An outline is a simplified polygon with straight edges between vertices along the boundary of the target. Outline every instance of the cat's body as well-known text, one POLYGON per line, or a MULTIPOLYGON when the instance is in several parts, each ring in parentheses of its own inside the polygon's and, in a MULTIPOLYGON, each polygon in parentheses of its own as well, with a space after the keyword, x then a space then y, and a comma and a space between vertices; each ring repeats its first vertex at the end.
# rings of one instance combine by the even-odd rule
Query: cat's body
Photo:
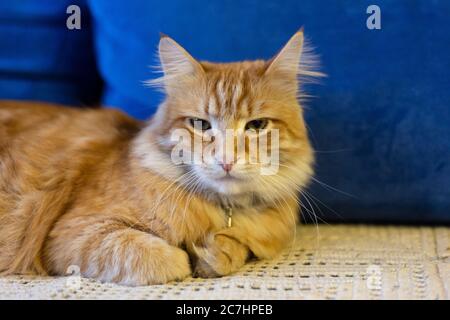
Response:
MULTIPOLYGON (((261 258, 274 257, 292 238, 297 220, 298 205, 295 193, 308 182, 313 157, 296 97, 296 89, 283 91, 276 87, 288 79, 274 80, 273 88, 259 82, 272 67, 261 61, 229 65, 197 64, 203 75, 185 74, 194 70, 169 69, 173 64, 196 63, 170 39, 162 38, 169 42, 159 49, 166 75, 165 86, 168 97, 152 120, 142 124, 112 109, 78 109, 34 103, 0 102, 0 272, 7 274, 18 273, 65 274, 71 265, 79 266, 83 276, 130 285, 162 283, 186 277, 193 272, 200 276, 220 276, 236 271, 252 255, 261 258), (217 187, 218 180, 194 170, 207 170, 197 167, 177 166, 171 163, 169 136, 172 129, 186 127, 185 115, 203 118, 207 116, 229 119, 251 118, 258 100, 263 103, 267 95, 279 109, 271 110, 260 106, 258 111, 271 120, 272 126, 280 130, 281 168, 278 177, 267 178, 254 176, 250 179, 234 178, 217 187), (199 101, 206 100, 199 91, 214 92, 206 95, 208 103, 201 107, 204 116, 199 115, 199 101), (177 61, 166 61, 173 56, 167 50, 178 50, 177 61), (227 207, 233 210, 232 226, 228 225, 227 207), (175 79, 169 72, 181 72, 175 85, 169 83, 175 79), (188 62, 180 60, 180 52, 187 55, 188 62), (178 91, 181 82, 184 90, 181 96, 178 91), (202 84, 202 89, 192 89, 202 84), (190 82, 196 76, 195 84, 190 82)), ((247 172, 252 168, 235 166, 234 172, 247 172)), ((266 77, 276 77, 275 70, 266 77)))

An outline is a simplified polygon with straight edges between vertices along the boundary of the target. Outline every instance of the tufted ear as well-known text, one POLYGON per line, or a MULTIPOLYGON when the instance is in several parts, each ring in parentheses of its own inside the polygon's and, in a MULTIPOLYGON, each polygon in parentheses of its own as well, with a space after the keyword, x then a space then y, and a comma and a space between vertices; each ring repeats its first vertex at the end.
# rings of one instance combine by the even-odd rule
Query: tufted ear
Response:
POLYGON ((317 58, 305 44, 303 32, 303 28, 302 28, 290 38, 290 39, 280 51, 267 64, 265 75, 271 83, 284 90, 289 94, 294 94, 298 96, 302 95, 299 91, 299 77, 302 82, 314 82, 314 78, 323 77, 326 75, 320 72, 314 71, 317 67, 318 63, 317 58))
POLYGON ((160 39, 158 51, 162 69, 164 73, 163 81, 165 86, 169 85, 170 86, 175 84, 181 81, 194 78, 203 73, 203 69, 199 62, 194 59, 187 51, 171 38, 162 34, 160 39))
POLYGON ((290 39, 277 55, 270 60, 266 72, 267 75, 287 77, 291 80, 296 79, 299 72, 300 65, 300 61, 304 42, 303 29, 301 29, 290 38, 290 39))

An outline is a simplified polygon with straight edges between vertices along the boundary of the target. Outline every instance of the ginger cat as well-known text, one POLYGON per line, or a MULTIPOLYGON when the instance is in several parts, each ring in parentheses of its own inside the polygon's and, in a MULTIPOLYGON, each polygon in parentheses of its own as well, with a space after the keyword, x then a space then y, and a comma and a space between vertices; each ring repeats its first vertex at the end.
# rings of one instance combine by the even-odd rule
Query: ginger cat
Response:
POLYGON ((80 266, 81 276, 132 286, 164 283, 189 276, 212 277, 227 275, 239 269, 252 256, 262 259, 273 258, 293 239, 299 208, 296 193, 308 183, 312 174, 313 152, 309 142, 299 102, 299 75, 315 76, 320 74, 302 68, 303 32, 299 30, 273 59, 221 64, 198 62, 170 37, 162 36, 158 49, 164 77, 152 82, 164 88, 166 98, 153 118, 144 124, 112 109, 78 109, 46 104, 5 101, 0 103, 0 273, 5 274, 36 274, 65 275, 70 265, 80 266), (267 128, 279 131, 279 168, 276 174, 264 175, 259 172, 263 164, 225 162, 220 157, 213 163, 175 164, 171 157, 175 142, 169 138, 175 129, 186 129, 192 139, 213 128, 219 131, 230 128, 251 131, 256 137, 267 128))

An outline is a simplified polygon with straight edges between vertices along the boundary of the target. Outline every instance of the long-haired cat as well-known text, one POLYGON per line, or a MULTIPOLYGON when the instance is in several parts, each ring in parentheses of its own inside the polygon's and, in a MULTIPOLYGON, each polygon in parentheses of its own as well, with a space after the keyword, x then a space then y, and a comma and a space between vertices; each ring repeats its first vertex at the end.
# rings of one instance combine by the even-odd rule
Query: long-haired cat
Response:
POLYGON ((64 275, 71 265, 79 266, 82 276, 128 285, 158 284, 187 277, 192 274, 202 277, 213 277, 227 275, 237 270, 252 256, 263 259, 272 258, 293 239, 298 211, 297 192, 306 185, 312 173, 313 156, 298 99, 299 89, 298 76, 302 74, 313 76, 317 74, 302 67, 303 32, 299 30, 273 59, 221 64, 197 61, 170 37, 162 36, 159 45, 159 55, 164 76, 155 82, 163 87, 166 97, 154 117, 144 124, 112 109, 78 109, 45 104, 5 101, 0 103, 0 273, 5 274, 39 274, 64 275), (208 163, 175 164, 171 155, 176 142, 170 137, 175 129, 185 129, 192 139, 209 129, 221 131, 232 128, 250 131, 256 136, 267 129, 276 129, 279 133, 279 169, 275 174, 263 175, 259 169, 266 164, 227 162, 220 158, 208 163))

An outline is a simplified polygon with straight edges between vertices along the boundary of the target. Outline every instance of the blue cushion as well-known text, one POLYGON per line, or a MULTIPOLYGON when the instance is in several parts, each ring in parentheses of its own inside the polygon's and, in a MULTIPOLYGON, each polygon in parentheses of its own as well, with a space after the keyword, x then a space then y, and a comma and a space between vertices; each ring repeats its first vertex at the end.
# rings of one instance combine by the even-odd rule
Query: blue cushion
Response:
POLYGON ((91 27, 89 11, 86 7, 84 1, 61 0, 57 1, 51 0, 24 0, 20 1, 0 1, 0 98, 7 99, 17 99, 40 100, 71 104, 89 104, 99 100, 101 84, 96 65, 91 34, 91 27), (66 27, 66 8, 71 4, 77 4, 82 8, 83 29, 70 31, 66 27))
POLYGON ((135 116, 145 117, 153 113, 161 97, 142 86, 142 82, 152 76, 148 66, 153 64, 159 31, 169 34, 188 49, 197 58, 215 61, 227 61, 271 57, 301 25, 321 55, 323 70, 330 76, 319 86, 309 87, 309 91, 318 98, 310 99, 306 114, 312 140, 317 151, 317 179, 308 191, 320 208, 313 209, 327 221, 355 221, 450 222, 450 58, 450 25, 448 21, 450 2, 443 0, 430 2, 426 0, 413 2, 376 1, 381 8, 382 30, 368 30, 366 26, 366 9, 373 1, 330 0, 325 3, 312 0, 264 1, 224 1, 219 4, 213 1, 128 1, 126 7, 119 1, 97 0, 90 3, 98 25, 97 34, 101 71, 109 85, 106 104, 120 106, 135 116))
MULTIPOLYGON (((330 75, 318 86, 308 86, 308 92, 315 96, 307 104, 306 115, 312 141, 317 151, 316 179, 308 191, 320 208, 315 210, 325 221, 353 221, 450 222, 450 75, 450 26, 448 22, 449 2, 444 0, 406 2, 383 0, 375 2, 381 7, 382 30, 366 29, 366 9, 373 1, 332 0, 319 2, 312 0, 259 1, 255 0, 216 1, 152 0, 132 1, 94 0, 87 3, 93 16, 98 65, 105 84, 103 104, 117 106, 136 117, 143 118, 152 115, 162 97, 154 91, 144 87, 143 82, 155 75, 149 67, 156 64, 155 55, 160 31, 169 34, 188 49, 197 58, 215 61, 228 61, 271 57, 300 26, 304 25, 306 33, 321 56, 323 71, 330 75)), ((91 71, 91 59, 81 60, 69 50, 61 51, 45 53, 68 63, 63 77, 73 73, 91 71)), ((3 59, 12 52, 19 56, 33 48, 37 54, 51 50, 52 42, 24 45, 25 36, 17 34, 19 46, 0 46, 0 54, 3 59)), ((15 67, 13 60, 0 59, 0 71, 8 66, 15 67)), ((82 41, 83 34, 52 30, 82 41)), ((88 52, 90 47, 78 46, 77 54, 88 52)), ((47 91, 49 100, 57 97, 59 93, 47 91)), ((42 74, 55 72, 48 64, 42 74)), ((16 95, 31 94, 25 90, 16 95)), ((14 6, 12 1, 2 6, 14 6)), ((0 31, 3 40, 3 24, 0 31)))

